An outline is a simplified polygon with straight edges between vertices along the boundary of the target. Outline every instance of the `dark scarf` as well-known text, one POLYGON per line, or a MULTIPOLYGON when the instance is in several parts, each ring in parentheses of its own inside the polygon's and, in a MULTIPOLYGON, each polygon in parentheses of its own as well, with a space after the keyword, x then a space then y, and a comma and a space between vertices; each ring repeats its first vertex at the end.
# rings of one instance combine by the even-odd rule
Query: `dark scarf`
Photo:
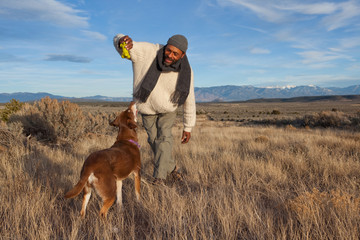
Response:
POLYGON ((171 96, 171 102, 175 105, 181 106, 186 100, 188 96, 190 88, 191 76, 191 69, 186 55, 174 64, 167 67, 163 62, 165 47, 159 49, 156 57, 152 63, 141 84, 138 90, 134 93, 133 97, 145 103, 154 88, 157 82, 159 77, 162 72, 168 72, 172 71, 179 72, 175 92, 171 96))

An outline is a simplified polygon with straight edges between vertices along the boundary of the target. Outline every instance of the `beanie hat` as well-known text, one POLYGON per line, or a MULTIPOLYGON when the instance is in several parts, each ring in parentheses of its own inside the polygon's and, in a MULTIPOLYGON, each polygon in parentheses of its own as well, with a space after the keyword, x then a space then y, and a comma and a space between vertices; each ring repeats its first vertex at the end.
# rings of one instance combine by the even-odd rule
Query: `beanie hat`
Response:
POLYGON ((170 37, 167 43, 168 44, 173 46, 179 49, 183 52, 185 53, 188 47, 188 42, 185 36, 181 35, 175 35, 171 37, 170 37))

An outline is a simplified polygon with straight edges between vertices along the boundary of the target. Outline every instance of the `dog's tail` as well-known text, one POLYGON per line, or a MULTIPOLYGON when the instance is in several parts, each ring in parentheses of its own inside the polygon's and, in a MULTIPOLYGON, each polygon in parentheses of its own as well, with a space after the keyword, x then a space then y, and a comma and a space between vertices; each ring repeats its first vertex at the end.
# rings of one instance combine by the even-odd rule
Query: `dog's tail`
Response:
POLYGON ((70 190, 66 193, 64 197, 67 198, 73 198, 80 194, 81 190, 82 191, 90 176, 90 173, 86 174, 81 174, 81 177, 78 183, 70 190))

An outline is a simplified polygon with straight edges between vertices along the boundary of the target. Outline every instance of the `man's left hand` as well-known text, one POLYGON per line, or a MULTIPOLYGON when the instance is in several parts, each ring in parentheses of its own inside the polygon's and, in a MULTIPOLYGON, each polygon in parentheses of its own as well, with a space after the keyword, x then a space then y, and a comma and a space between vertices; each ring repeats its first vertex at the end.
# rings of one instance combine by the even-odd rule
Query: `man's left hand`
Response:
POLYGON ((191 133, 189 132, 183 131, 181 142, 183 144, 188 143, 191 137, 191 133))

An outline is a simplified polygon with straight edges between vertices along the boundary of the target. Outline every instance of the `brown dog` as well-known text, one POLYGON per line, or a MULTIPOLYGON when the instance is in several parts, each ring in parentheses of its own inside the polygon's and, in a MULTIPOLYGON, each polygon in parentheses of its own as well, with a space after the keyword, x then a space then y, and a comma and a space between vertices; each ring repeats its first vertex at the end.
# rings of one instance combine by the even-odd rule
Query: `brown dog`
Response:
POLYGON ((103 205, 100 211, 100 215, 105 219, 109 209, 117 197, 117 202, 121 207, 122 203, 122 180, 128 177, 131 173, 135 173, 135 191, 138 202, 140 199, 140 184, 141 180, 140 171, 141 167, 139 146, 136 141, 138 141, 136 131, 137 112, 135 103, 131 102, 128 109, 120 113, 110 125, 119 127, 118 135, 115 143, 108 149, 98 151, 90 154, 85 161, 81 171, 79 182, 69 191, 65 194, 65 198, 72 198, 76 196, 83 190, 84 194, 81 212, 81 216, 84 218, 87 205, 91 195, 92 187, 100 195, 103 201, 103 205))

